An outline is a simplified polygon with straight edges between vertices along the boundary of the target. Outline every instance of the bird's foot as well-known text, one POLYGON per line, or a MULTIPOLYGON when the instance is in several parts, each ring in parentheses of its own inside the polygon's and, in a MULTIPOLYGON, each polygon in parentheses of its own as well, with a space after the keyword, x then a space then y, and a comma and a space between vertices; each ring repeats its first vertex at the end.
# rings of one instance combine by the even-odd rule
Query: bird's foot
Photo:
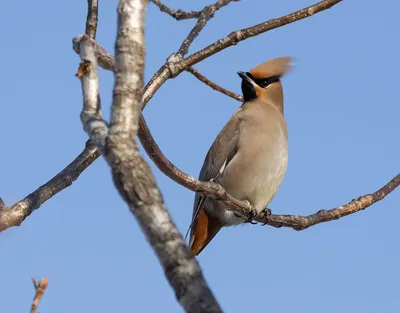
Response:
MULTIPOLYGON (((267 220, 268 218, 272 213, 272 210, 268 208, 265 208, 260 214, 261 216, 266 218, 267 220)), ((262 226, 264 226, 268 223, 263 223, 262 226)))
POLYGON ((242 219, 245 218, 245 221, 242 222, 244 223, 257 224, 257 222, 253 222, 253 218, 251 217, 246 217, 237 213, 234 213, 235 216, 242 219))
POLYGON ((249 201, 245 200, 243 201, 247 203, 247 205, 251 207, 251 209, 247 218, 245 222, 244 220, 244 223, 249 223, 253 225, 257 224, 258 223, 254 221, 254 219, 258 214, 255 208, 254 207, 249 201))

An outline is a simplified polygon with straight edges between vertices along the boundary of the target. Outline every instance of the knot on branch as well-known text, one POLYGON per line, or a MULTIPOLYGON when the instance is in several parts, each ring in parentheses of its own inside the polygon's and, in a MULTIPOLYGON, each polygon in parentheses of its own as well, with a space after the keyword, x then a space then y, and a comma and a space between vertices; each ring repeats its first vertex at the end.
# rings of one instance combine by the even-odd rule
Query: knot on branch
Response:
POLYGON ((82 35, 79 35, 72 39, 73 49, 78 55, 80 52, 80 43, 82 39, 83 39, 85 35, 86 36, 85 34, 80 34, 82 35))
POLYGON ((172 78, 175 78, 180 72, 179 67, 177 66, 183 59, 182 55, 179 53, 173 53, 167 58, 166 63, 167 66, 169 71, 172 78))
POLYGON ((235 45, 239 42, 245 39, 245 37, 244 33, 240 30, 232 32, 229 36, 232 40, 232 44, 235 45))

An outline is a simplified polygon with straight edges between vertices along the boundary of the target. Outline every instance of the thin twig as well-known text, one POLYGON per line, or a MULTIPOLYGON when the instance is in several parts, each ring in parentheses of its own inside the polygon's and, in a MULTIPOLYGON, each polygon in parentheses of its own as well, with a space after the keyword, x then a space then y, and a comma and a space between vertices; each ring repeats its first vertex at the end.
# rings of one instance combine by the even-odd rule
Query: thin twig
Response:
POLYGON ((46 278, 42 278, 37 285, 35 278, 32 278, 32 281, 35 289, 35 293, 31 308, 31 313, 35 313, 40 301, 41 300, 48 285, 48 279, 46 278))
MULTIPOLYGON (((227 48, 247 39, 261 34, 271 30, 309 17, 315 14, 328 9, 341 2, 343 0, 324 0, 308 7, 287 15, 258 24, 254 26, 235 31, 234 31, 226 37, 222 38, 205 48, 189 56, 175 66, 176 71, 180 72, 197 63, 227 48)), ((172 73, 173 78, 178 74, 172 73)))
POLYGON ((181 57, 185 56, 188 52, 189 48, 192 43, 202 30, 210 19, 214 16, 215 12, 227 5, 231 2, 230 0, 224 1, 219 0, 214 4, 205 7, 201 12, 197 21, 195 25, 187 37, 183 42, 177 53, 181 57))
POLYGON ((152 2, 156 5, 157 5, 161 12, 164 12, 179 21, 182 20, 195 18, 199 18, 201 12, 197 11, 192 11, 186 12, 182 10, 181 9, 177 10, 172 9, 165 5, 159 0, 152 0, 152 2))
POLYGON ((86 21, 86 28, 85 32, 90 38, 95 39, 97 30, 98 18, 98 1, 100 0, 87 0, 88 2, 88 11, 86 21))
POLYGON ((12 226, 19 226, 32 212, 40 207, 44 203, 58 193, 68 187, 80 176, 82 172, 92 164, 100 155, 93 143, 88 141, 84 149, 79 156, 58 174, 49 181, 37 189, 22 200, 10 207, 0 206, 0 232, 12 226))
POLYGON ((400 185, 400 173, 390 181, 374 193, 365 195, 353 200, 346 204, 329 210, 321 210, 314 214, 307 216, 283 215, 269 215, 271 216, 262 215, 255 220, 275 227, 289 227, 299 231, 303 230, 318 224, 339 219, 345 216, 350 215, 363 210, 386 197, 388 195, 400 185))
POLYGON ((238 101, 243 102, 243 97, 240 95, 230 91, 214 83, 207 78, 198 71, 192 67, 190 67, 186 70, 189 72, 202 82, 213 89, 222 93, 238 101))

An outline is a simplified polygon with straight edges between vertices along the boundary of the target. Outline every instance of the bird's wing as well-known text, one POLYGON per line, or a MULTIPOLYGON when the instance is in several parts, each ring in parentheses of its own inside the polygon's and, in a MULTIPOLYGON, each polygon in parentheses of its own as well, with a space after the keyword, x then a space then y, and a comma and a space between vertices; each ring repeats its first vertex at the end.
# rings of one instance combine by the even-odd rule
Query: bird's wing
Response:
MULTIPOLYGON (((199 181, 211 181, 217 183, 222 175, 225 169, 237 152, 238 148, 238 143, 240 119, 240 113, 241 109, 239 109, 224 127, 218 135, 209 150, 205 158, 199 177, 199 181)), ((194 225, 202 207, 207 199, 208 198, 196 193, 194 202, 192 220, 186 236, 191 231, 191 240, 192 242, 193 230, 193 225, 194 225)))

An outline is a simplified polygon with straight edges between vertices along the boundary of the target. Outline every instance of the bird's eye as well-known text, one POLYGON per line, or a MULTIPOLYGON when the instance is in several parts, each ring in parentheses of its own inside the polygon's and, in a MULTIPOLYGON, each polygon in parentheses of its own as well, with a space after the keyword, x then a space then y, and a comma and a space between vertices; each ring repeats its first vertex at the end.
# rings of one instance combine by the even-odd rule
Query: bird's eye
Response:
POLYGON ((263 79, 255 80, 256 84, 260 86, 261 88, 265 88, 267 87, 271 84, 275 82, 279 81, 280 77, 278 76, 273 76, 263 79))
POLYGON ((260 87, 264 88, 268 86, 271 82, 270 83, 270 79, 259 79, 261 80, 257 80, 256 82, 260 87))

